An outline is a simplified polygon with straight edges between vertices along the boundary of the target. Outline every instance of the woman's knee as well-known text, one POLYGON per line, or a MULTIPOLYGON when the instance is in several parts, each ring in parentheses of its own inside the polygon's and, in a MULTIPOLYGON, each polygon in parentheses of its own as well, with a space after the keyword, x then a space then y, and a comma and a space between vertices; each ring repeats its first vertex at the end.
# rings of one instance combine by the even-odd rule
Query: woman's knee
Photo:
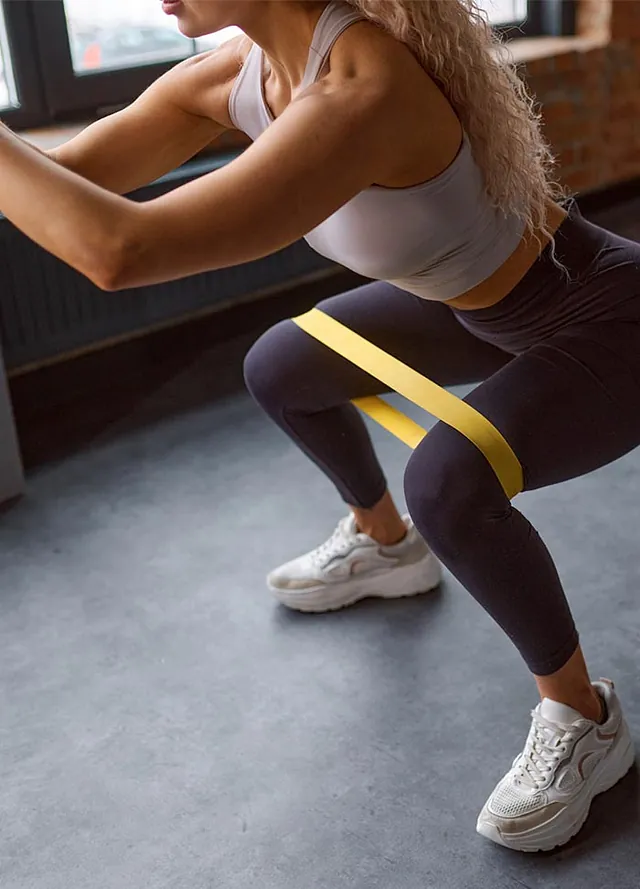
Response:
POLYGON ((478 523, 492 517, 503 517, 510 509, 510 504, 491 466, 476 446, 464 436, 440 422, 415 449, 406 468, 404 480, 405 497, 410 515, 420 533, 436 552, 445 557, 459 551, 467 538, 477 532, 478 523))
POLYGON ((348 401, 351 383, 348 363, 310 336, 290 320, 285 320, 266 331, 254 344, 246 355, 244 366, 245 382, 254 399, 272 416, 281 415, 285 410, 305 413, 313 413, 348 401))
POLYGON ((261 406, 269 411, 286 405, 291 397, 291 390, 300 368, 299 346, 296 341, 306 336, 293 322, 287 320, 278 323, 260 336, 247 353, 244 362, 244 379, 250 393, 261 406))

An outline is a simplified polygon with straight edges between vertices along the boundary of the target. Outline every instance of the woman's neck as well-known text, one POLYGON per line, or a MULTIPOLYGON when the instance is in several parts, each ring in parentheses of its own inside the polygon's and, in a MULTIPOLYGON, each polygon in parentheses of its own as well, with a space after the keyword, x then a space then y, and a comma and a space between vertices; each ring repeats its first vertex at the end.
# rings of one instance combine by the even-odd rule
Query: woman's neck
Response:
POLYGON ((251 13, 247 14, 246 21, 237 23, 251 40, 262 48, 270 70, 280 83, 292 92, 298 88, 302 82, 308 61, 309 49, 317 23, 327 5, 327 0, 316 2, 309 0, 269 0, 252 6, 251 13))

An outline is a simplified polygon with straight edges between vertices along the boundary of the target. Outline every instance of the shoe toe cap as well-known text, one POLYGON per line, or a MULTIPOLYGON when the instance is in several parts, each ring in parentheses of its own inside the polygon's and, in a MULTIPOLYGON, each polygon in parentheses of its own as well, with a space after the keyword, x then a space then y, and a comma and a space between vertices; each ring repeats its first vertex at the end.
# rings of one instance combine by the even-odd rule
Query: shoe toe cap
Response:
POLYGON ((272 589, 291 592, 308 590, 316 587, 320 584, 317 579, 310 576, 308 571, 304 575, 294 562, 282 566, 269 573, 267 577, 267 584, 272 589))

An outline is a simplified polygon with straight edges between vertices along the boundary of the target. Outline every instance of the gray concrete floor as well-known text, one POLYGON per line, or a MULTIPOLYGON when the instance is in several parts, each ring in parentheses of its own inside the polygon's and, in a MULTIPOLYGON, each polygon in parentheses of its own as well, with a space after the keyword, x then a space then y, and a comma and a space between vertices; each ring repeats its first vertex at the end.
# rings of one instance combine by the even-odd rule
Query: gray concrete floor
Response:
MULTIPOLYGON (((241 388, 239 363, 250 336, 193 356, 190 366, 153 391, 79 453, 30 471, 28 497, 0 518, 0 880, 1 889, 251 889, 414 889, 640 887, 640 784, 637 771, 597 802, 581 835, 562 851, 528 857, 504 851, 475 836, 475 818, 487 795, 523 744, 536 692, 509 641, 449 575, 439 592, 403 602, 368 602, 331 616, 299 616, 275 606, 264 589, 264 571, 325 538, 342 511, 328 483, 259 412, 241 388)), ((640 501, 639 451, 588 477, 519 498, 519 505, 541 531, 560 567, 593 671, 616 679, 635 737, 640 741, 638 514, 640 501)), ((404 446, 377 428, 372 431, 396 492, 407 456, 404 446)))

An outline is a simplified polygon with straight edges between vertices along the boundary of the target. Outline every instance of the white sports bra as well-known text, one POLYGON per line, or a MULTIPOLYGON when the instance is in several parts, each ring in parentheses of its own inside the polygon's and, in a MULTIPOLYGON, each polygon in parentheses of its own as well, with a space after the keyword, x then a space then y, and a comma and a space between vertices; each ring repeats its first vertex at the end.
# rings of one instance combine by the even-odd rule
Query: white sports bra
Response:
MULTIPOLYGON (((304 237, 309 245, 322 255, 366 277, 386 281, 426 299, 443 301, 459 296, 490 277, 516 249, 523 235, 524 225, 517 217, 507 215, 493 208, 485 189, 482 174, 474 160, 468 138, 465 133, 457 156, 445 171, 425 183, 405 188, 369 187, 358 194, 304 237)), ((264 58, 262 49, 254 43, 233 87, 229 104, 230 117, 236 127, 255 141, 274 121, 264 99, 263 78, 264 58)), ((352 24, 363 19, 362 15, 345 2, 330 2, 317 23, 302 84, 303 89, 316 81, 326 67, 332 48, 339 36, 352 24)))

